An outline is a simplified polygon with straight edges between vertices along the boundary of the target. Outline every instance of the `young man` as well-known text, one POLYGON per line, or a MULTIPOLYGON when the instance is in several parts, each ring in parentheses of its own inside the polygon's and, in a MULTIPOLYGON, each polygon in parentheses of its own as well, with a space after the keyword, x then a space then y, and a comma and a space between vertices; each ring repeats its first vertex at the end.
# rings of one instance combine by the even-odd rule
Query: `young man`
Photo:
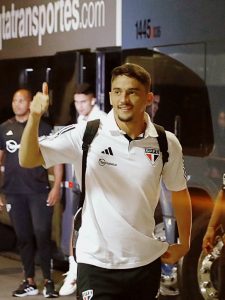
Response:
POLYGON ((75 108, 78 114, 77 124, 83 121, 87 121, 97 119, 105 116, 106 114, 102 111, 99 108, 96 104, 95 92, 93 87, 88 83, 81 83, 76 86, 76 90, 74 96, 74 102, 75 108))
MULTIPOLYGON (((81 83, 76 86, 76 90, 74 96, 74 106, 78 114, 77 122, 79 123, 101 118, 104 118, 106 115, 106 113, 100 110, 98 106, 95 103, 96 101, 94 88, 88 83, 81 83)), ((73 246, 72 244, 73 232, 71 229, 70 255, 69 256, 69 270, 63 275, 66 275, 64 282, 59 291, 59 296, 66 296, 72 294, 76 291, 77 268, 77 264, 75 261, 73 254, 73 246)), ((80 194, 80 188, 75 177, 74 192, 74 201, 78 206, 80 194)), ((73 223, 71 227, 72 229, 73 223)))
MULTIPOLYGON (((58 165, 54 167, 55 182, 51 190, 49 185, 47 170, 42 167, 36 167, 32 169, 26 169, 19 166, 18 153, 21 137, 29 116, 32 97, 30 91, 25 89, 21 89, 15 92, 12 102, 12 108, 15 116, 0 125, 0 165, 4 164, 5 168, 4 179, 2 190, 6 198, 9 215, 17 237, 19 249, 24 270, 24 280, 17 290, 13 291, 13 296, 17 297, 21 297, 29 295, 38 295, 38 290, 35 281, 35 261, 36 247, 39 254, 41 267, 45 281, 43 293, 46 298, 59 296, 54 288, 54 284, 51 278, 51 227, 54 204, 60 199, 60 187, 62 176, 62 165, 58 165)), ((51 126, 41 120, 37 134, 42 135, 48 135, 51 131, 51 126)))
MULTIPOLYGON (((189 194, 186 185, 181 147, 176 137, 171 132, 166 132, 168 141, 169 161, 163 166, 157 138, 157 132, 149 117, 145 112, 147 106, 151 103, 153 95, 150 91, 150 76, 148 72, 137 64, 125 64, 116 68, 112 72, 110 101, 113 108, 101 123, 98 132, 91 145, 88 155, 86 177, 86 195, 82 217, 82 222, 76 247, 76 253, 78 264, 77 286, 80 299, 111 300, 130 299, 134 300, 155 299, 159 288, 161 268, 161 259, 164 263, 173 264, 189 251, 191 223, 191 207, 189 194), (161 177, 168 189, 174 192, 172 201, 179 231, 179 244, 169 245, 154 238, 154 211, 159 199, 161 177), (149 153, 155 154, 154 159, 149 159, 149 153)), ((39 164, 52 165, 56 162, 74 164, 77 178, 80 184, 81 179, 82 141, 85 125, 79 125, 75 128, 51 138, 46 138, 39 143, 36 133, 41 116, 48 106, 47 85, 43 84, 43 93, 37 93, 32 104, 30 117, 23 135, 19 156, 21 164, 25 167, 33 167, 39 164)))

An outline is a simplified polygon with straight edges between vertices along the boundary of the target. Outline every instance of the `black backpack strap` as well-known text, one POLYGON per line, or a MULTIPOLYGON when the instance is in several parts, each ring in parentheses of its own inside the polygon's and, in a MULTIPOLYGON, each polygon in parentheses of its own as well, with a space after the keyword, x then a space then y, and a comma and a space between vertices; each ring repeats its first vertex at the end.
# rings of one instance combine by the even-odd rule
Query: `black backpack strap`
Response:
POLYGON ((88 121, 86 127, 83 138, 82 151, 83 149, 82 164, 82 187, 79 202, 76 213, 74 219, 74 225, 73 244, 75 248, 75 241, 77 237, 75 239, 75 236, 77 236, 81 223, 82 209, 85 197, 85 177, 87 162, 87 158, 89 147, 93 140, 99 128, 100 120, 98 119, 92 121, 88 121))
POLYGON ((163 167, 165 163, 168 162, 169 155, 168 150, 168 143, 164 127, 161 126, 157 124, 154 124, 155 127, 158 134, 158 135, 157 139, 159 144, 160 152, 162 152, 162 155, 163 167))
POLYGON ((78 209, 82 207, 84 202, 85 196, 85 177, 87 162, 87 156, 90 144, 91 144, 97 132, 99 127, 100 121, 99 119, 95 119, 97 120, 88 121, 86 127, 83 138, 82 151, 83 149, 82 164, 82 178, 81 193, 80 198, 79 205, 78 209))

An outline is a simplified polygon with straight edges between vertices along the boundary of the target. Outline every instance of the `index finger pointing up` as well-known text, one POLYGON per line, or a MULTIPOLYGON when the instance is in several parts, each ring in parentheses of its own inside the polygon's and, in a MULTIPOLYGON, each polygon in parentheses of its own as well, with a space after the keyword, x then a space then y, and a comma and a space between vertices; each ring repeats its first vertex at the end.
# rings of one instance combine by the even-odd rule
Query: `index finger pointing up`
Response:
POLYGON ((48 95, 48 85, 45 81, 42 85, 42 92, 44 95, 48 95))

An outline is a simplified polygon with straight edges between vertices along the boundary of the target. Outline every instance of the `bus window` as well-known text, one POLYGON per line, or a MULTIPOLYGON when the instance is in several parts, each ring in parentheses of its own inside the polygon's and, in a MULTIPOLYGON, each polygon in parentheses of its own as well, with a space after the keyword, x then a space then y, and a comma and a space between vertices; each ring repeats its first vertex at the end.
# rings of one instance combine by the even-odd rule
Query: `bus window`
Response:
POLYGON ((158 100, 158 108, 154 116, 154 122, 164 126, 168 130, 174 132, 178 137, 182 145, 184 154, 194 156, 206 156, 212 151, 213 145, 213 135, 208 93, 207 88, 203 80, 191 70, 181 63, 166 55, 149 50, 149 55, 128 55, 125 61, 139 64, 146 68, 150 73, 152 77, 152 89, 158 100))

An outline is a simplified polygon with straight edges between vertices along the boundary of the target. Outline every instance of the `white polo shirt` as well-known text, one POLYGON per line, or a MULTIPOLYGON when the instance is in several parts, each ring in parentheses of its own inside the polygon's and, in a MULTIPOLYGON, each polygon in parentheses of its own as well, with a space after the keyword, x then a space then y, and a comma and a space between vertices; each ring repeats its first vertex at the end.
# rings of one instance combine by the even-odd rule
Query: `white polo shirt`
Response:
MULTIPOLYGON (((105 268, 116 269, 134 268, 145 265, 155 260, 167 250, 168 244, 155 239, 153 234, 155 225, 154 212, 159 199, 161 174, 166 187, 170 190, 178 191, 186 188, 186 181, 183 164, 182 151, 180 144, 174 134, 167 132, 169 159, 162 171, 162 161, 157 140, 157 133, 147 113, 145 117, 147 125, 144 138, 129 142, 117 125, 112 110, 101 123, 97 134, 90 147, 87 160, 86 181, 86 196, 84 204, 82 222, 77 243, 77 261, 105 268)), ((80 124, 75 127, 71 126, 65 128, 54 136, 43 139, 40 143, 41 150, 47 167, 61 163, 70 163, 74 164, 77 180, 81 184, 82 139, 85 128, 85 124, 80 124)))
POLYGON ((85 122, 96 119, 101 118, 103 118, 107 115, 106 114, 104 111, 100 110, 98 106, 95 104, 92 109, 88 116, 79 115, 77 121, 77 123, 84 122, 85 122))

